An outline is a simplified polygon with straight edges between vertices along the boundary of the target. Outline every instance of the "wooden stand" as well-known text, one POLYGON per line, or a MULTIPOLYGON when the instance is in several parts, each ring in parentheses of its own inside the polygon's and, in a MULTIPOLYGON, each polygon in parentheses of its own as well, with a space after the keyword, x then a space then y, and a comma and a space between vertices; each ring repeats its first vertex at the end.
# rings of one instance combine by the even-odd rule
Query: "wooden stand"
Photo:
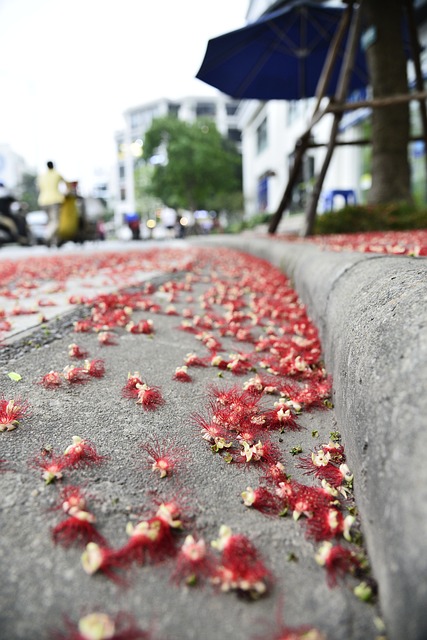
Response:
POLYGON ((271 220, 268 230, 270 234, 275 234, 284 211, 288 208, 307 148, 317 145, 310 143, 313 126, 327 113, 334 114, 326 155, 312 192, 305 214, 305 223, 302 236, 312 235, 316 216, 317 208, 323 184, 335 147, 346 142, 337 143, 336 139, 341 118, 344 111, 365 107, 374 108, 381 108, 412 100, 419 101, 423 131, 423 138, 426 152, 425 156, 427 161, 427 110, 425 102, 427 95, 425 91, 420 59, 420 47, 413 9, 412 0, 405 0, 412 55, 415 67, 417 92, 350 103, 345 102, 361 29, 361 11, 364 0, 360 0, 358 8, 354 8, 354 0, 350 0, 341 20, 336 36, 332 42, 316 92, 316 103, 309 126, 302 136, 298 139, 295 148, 294 161, 283 197, 271 220), (319 109, 334 66, 337 61, 339 46, 350 24, 350 32, 335 96, 331 99, 324 110, 319 109))

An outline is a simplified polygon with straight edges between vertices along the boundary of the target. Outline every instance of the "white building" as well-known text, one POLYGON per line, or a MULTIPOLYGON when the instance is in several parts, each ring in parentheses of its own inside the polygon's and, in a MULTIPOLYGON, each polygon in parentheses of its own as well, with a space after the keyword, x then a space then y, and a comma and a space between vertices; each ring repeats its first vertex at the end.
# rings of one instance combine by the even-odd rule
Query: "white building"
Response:
POLYGON ((23 174, 30 171, 30 170, 24 159, 12 150, 9 145, 4 144, 0 144, 0 181, 5 187, 15 193, 17 187, 21 184, 23 174))
MULTIPOLYGON (((242 130, 243 185, 246 217, 262 212, 274 212, 278 207, 287 184, 297 140, 306 130, 310 120, 313 108, 313 100, 289 101, 270 101, 263 103, 252 100, 242 101, 239 111, 239 124, 242 130)), ((361 197, 361 183, 360 178, 363 174, 363 152, 360 146, 337 146, 324 183, 324 191, 335 190, 354 191, 358 201, 361 197)), ((314 176, 321 166, 325 152, 325 146, 309 148, 306 152, 300 177, 293 196, 294 208, 299 209, 303 208, 304 193, 310 189, 314 176)), ((319 145, 327 145, 331 122, 331 116, 323 118, 313 130, 315 143, 319 145)), ((358 125, 354 124, 344 130, 341 139, 347 141, 362 137, 358 125)))
MULTIPOLYGON (((124 113, 125 129, 116 134, 117 159, 116 172, 113 189, 117 196, 114 204, 116 224, 121 225, 124 214, 131 214, 135 212, 135 196, 134 173, 135 166, 142 154, 143 141, 145 132, 150 128, 153 119, 173 115, 182 120, 191 122, 200 117, 208 117, 214 120, 218 129, 222 135, 236 142, 239 148, 241 135, 238 127, 236 113, 239 102, 219 93, 211 97, 185 97, 179 100, 171 100, 164 98, 129 109, 124 113)), ((158 161, 163 161, 159 156, 158 161)))
MULTIPOLYGON (((274 100, 263 102, 255 100, 241 100, 238 112, 238 123, 242 133, 243 185, 246 218, 261 212, 273 212, 278 208, 288 181, 296 142, 309 125, 314 106, 314 99, 296 101, 274 100)), ((353 192, 357 202, 366 201, 366 191, 369 187, 369 163, 366 146, 358 145, 336 146, 324 181, 322 194, 337 190, 353 192)), ((304 199, 310 191, 314 176, 320 171, 330 135, 332 116, 324 116, 312 130, 314 141, 318 146, 309 148, 305 156, 304 165, 298 181, 299 185, 294 189, 292 209, 300 210, 304 209, 304 199)), ((364 127, 370 112, 369 108, 346 112, 342 117, 339 136, 342 143, 366 138, 364 127)), ((283 5, 282 0, 250 0, 247 15, 247 23, 251 22, 283 5)), ((417 143, 410 148, 414 189, 421 191, 424 172, 420 170, 423 160, 424 148, 422 143, 417 143)), ((427 27, 423 25, 419 34, 421 42, 427 42, 427 27)), ((411 109, 417 119, 418 105, 412 102, 411 109)), ((339 197, 334 201, 335 206, 342 206, 344 201, 339 197)), ((416 0, 416 6, 427 4, 425 0, 416 0)), ((354 97, 358 99, 366 99, 366 93, 354 97)), ((427 69, 427 53, 423 52, 426 63, 422 67, 427 69)), ((322 207, 322 198, 318 205, 322 207)))

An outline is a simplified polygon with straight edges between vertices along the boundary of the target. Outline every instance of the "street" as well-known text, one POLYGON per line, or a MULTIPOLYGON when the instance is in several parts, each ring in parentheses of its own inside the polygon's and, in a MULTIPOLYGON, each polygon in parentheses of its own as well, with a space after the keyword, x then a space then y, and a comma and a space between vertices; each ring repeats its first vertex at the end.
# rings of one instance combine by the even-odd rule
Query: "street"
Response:
MULTIPOLYGON (((142 243, 88 245, 77 250, 5 252, 1 258, 5 266, 18 255, 30 257, 1 289, 15 294, 14 307, 34 304, 61 292, 62 303, 41 309, 68 312, 28 333, 22 329, 5 337, 1 370, 2 397, 23 407, 9 430, 4 403, 1 439, 2 533, 0 544, 2 571, 0 629, 7 640, 112 637, 116 635, 76 636, 79 619, 101 612, 128 638, 229 640, 286 638, 291 629, 300 638, 310 628, 315 640, 374 640, 378 635, 379 611, 370 577, 351 550, 363 555, 359 522, 350 516, 351 471, 338 482, 347 498, 334 503, 323 490, 310 454, 324 455, 334 437, 338 453, 340 436, 334 412, 326 402, 328 384, 318 355, 316 333, 282 272, 258 259, 229 249, 201 247, 180 240, 167 245, 142 243), (344 548, 347 563, 326 569, 315 558, 328 540, 344 548), (67 321, 70 297, 85 293, 79 320, 67 321), (333 527, 325 522, 319 495, 331 511, 333 527), (355 595, 357 589, 371 590, 372 605, 355 595), (314 503, 297 506, 296 495, 301 491, 314 503), (85 360, 71 356, 70 344, 77 345, 85 360), (69 499, 77 500, 78 510, 69 511, 69 499), (289 358, 276 357, 286 348, 289 358), (261 383, 269 392, 254 391, 261 383), (218 413, 224 393, 225 409, 218 413), (294 335, 291 352, 287 340, 294 335), (312 356, 312 365, 302 363, 312 356)), ((336 474, 339 465, 333 463, 327 470, 336 474)), ((5 313, 6 320, 22 317, 5 313)))

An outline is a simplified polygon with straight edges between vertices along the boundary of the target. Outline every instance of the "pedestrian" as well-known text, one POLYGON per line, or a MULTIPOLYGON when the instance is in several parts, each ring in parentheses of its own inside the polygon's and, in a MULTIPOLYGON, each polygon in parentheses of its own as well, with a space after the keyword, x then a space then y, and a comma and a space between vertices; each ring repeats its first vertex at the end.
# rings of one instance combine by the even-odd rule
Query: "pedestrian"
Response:
POLYGON ((165 229, 167 230, 168 237, 175 237, 175 227, 177 220, 177 213, 175 209, 168 207, 164 207, 161 211, 161 220, 165 229))
POLYGON ((47 238, 47 242, 48 246, 57 246, 59 241, 58 234, 61 205, 64 201, 65 197, 64 193, 60 189, 61 183, 68 187, 68 184, 55 168, 53 161, 47 161, 47 171, 39 176, 37 183, 39 191, 38 204, 48 215, 47 238))
POLYGON ((99 218, 96 223, 97 237, 98 240, 103 241, 106 239, 106 233, 105 224, 103 218, 99 218))

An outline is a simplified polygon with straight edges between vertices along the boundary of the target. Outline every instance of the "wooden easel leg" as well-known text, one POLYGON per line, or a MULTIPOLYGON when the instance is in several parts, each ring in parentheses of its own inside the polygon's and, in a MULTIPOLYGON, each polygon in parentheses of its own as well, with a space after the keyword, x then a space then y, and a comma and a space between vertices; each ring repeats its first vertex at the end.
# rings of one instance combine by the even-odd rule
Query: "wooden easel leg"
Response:
POLYGON ((284 194, 278 208, 272 218, 267 232, 274 234, 281 219, 283 213, 290 203, 294 187, 302 165, 304 155, 307 148, 310 134, 307 133, 299 139, 296 144, 294 162, 292 168, 284 194))
MULTIPOLYGON (((302 235, 305 237, 313 233, 318 203, 320 196, 324 180, 336 145, 336 138, 340 121, 342 116, 342 111, 335 113, 331 130, 330 138, 325 158, 320 172, 314 187, 306 212, 305 226, 302 235)), ((346 98, 352 70, 358 46, 361 27, 361 6, 364 0, 361 0, 356 16, 351 28, 337 89, 335 102, 338 104, 343 104, 346 98)))
POLYGON ((342 16, 339 27, 335 33, 320 77, 316 89, 316 103, 309 126, 305 133, 300 137, 296 144, 294 162, 283 197, 270 223, 268 231, 271 234, 275 233, 279 224, 284 211, 289 206, 296 180, 298 176, 308 144, 313 126, 322 116, 324 112, 319 113, 321 102, 325 95, 338 55, 340 45, 350 22, 354 2, 350 2, 342 16))

